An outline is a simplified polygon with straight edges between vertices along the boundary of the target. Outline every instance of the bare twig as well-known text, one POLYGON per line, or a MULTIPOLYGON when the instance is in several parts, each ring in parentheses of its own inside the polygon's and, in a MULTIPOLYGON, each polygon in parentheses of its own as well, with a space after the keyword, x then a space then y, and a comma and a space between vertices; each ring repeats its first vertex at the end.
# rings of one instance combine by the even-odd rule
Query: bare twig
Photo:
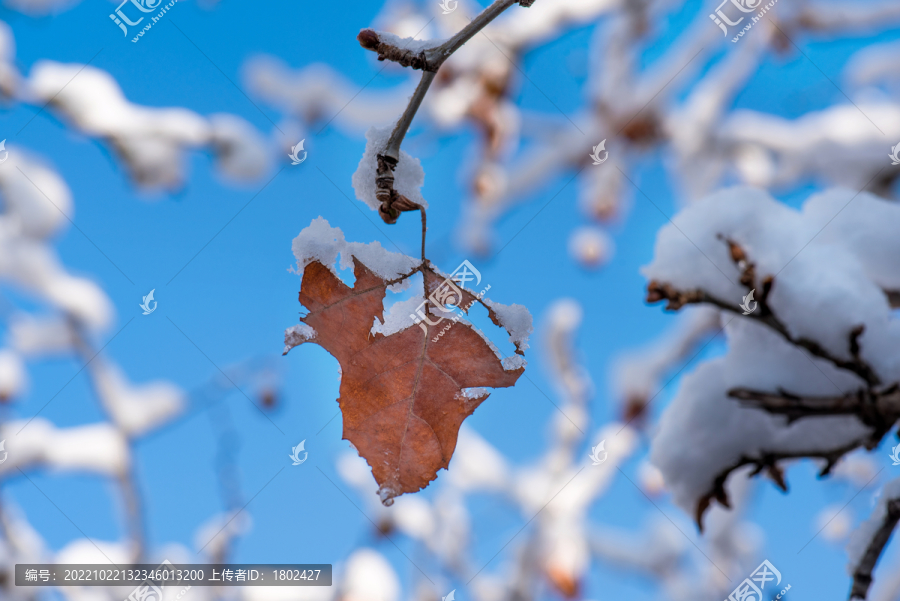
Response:
POLYGON ((900 290, 886 290, 884 291, 889 303, 892 308, 900 308, 900 290))
POLYGON ((444 62, 456 51, 509 7, 517 3, 525 7, 530 6, 534 0, 496 0, 472 20, 454 36, 440 44, 415 50, 398 46, 378 32, 371 29, 363 29, 356 38, 362 46, 377 53, 379 60, 390 60, 406 67, 436 73, 444 62))
MULTIPOLYGON (((381 203, 379 214, 385 223, 394 224, 403 211, 421 210, 424 225, 425 212, 420 206, 394 190, 393 172, 400 159, 400 146, 439 68, 450 56, 510 6, 517 3, 527 8, 535 0, 495 0, 492 4, 473 19, 454 36, 438 45, 421 47, 414 49, 398 46, 386 35, 370 29, 363 29, 356 38, 362 46, 377 53, 379 60, 390 60, 403 66, 423 70, 422 77, 405 110, 396 124, 386 145, 376 156, 377 163, 376 178, 376 197, 381 203)), ((424 257, 424 228, 423 224, 423 261, 424 257)))
POLYGON ((862 558, 853 573, 853 582, 850 594, 850 601, 866 599, 869 588, 873 580, 872 573, 880 556, 900 518, 900 498, 886 499, 886 512, 881 526, 874 534, 862 558))

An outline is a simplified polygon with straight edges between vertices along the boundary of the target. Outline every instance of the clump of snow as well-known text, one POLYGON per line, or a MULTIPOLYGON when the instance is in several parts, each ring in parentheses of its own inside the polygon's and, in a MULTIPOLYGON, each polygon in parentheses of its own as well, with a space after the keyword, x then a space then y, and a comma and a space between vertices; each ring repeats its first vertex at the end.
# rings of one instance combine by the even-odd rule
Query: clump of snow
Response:
POLYGON ((479 398, 484 396, 490 393, 490 389, 483 387, 474 387, 470 388, 465 388, 461 390, 460 396, 465 399, 469 399, 470 400, 479 398))
POLYGON ((803 204, 802 211, 804 218, 810 221, 816 229, 821 231, 817 237, 818 241, 839 244, 851 252, 863 265, 866 275, 885 290, 900 290, 900 264, 896 259, 900 254, 900 238, 896 235, 900 224, 900 206, 895 202, 888 202, 868 192, 859 192, 843 188, 837 188, 813 195, 803 204))
MULTIPOLYGON (((320 216, 312 221, 310 225, 302 230, 292 243, 292 249, 297 262, 297 271, 301 276, 305 267, 316 260, 330 269, 337 277, 338 256, 340 256, 340 269, 352 269, 354 257, 382 279, 389 280, 395 279, 410 272, 418 265, 419 261, 411 257, 384 249, 378 241, 369 243, 347 242, 340 228, 331 227, 327 220, 320 216)), ((410 284, 408 279, 390 287, 390 291, 399 291, 404 289, 410 284)))
POLYGON ((0 349, 0 403, 18 396, 21 392, 25 384, 26 379, 25 368, 20 356, 10 349, 0 349))
POLYGON ((209 116, 210 134, 210 143, 215 152, 218 166, 224 174, 238 181, 255 179, 265 172, 270 161, 267 142, 260 132, 248 122, 242 118, 231 114, 223 113, 209 116))
MULTIPOLYGON (((764 191, 746 187, 738 187, 717 192, 683 210, 659 232, 652 263, 641 270, 650 279, 669 284, 680 290, 704 290, 720 301, 737 307, 749 290, 739 283, 740 271, 730 257, 727 239, 736 242, 755 265, 756 279, 751 287, 759 289, 766 276, 776 277, 767 303, 794 338, 814 341, 833 356, 850 360, 850 333, 861 325, 865 332, 860 338, 861 356, 885 382, 900 379, 900 362, 893 350, 900 346, 900 322, 891 318, 891 310, 883 291, 867 274, 867 269, 887 282, 898 267, 885 257, 873 258, 863 243, 831 241, 844 236, 843 230, 853 226, 856 239, 873 229, 880 239, 888 235, 885 228, 900 229, 900 211, 873 210, 827 237, 817 236, 824 222, 818 204, 834 207, 837 196, 823 195, 811 198, 809 212, 800 213, 774 200, 764 191), (876 218, 885 222, 876 226, 876 218)), ((877 207, 877 200, 869 199, 869 204, 877 207)))
POLYGON ((854 574, 865 554, 867 548, 871 542, 876 532, 881 528, 887 515, 887 505, 890 501, 900 499, 900 478, 895 478, 885 484, 877 500, 876 505, 869 518, 858 527, 851 536, 846 549, 848 557, 848 574, 854 574))
POLYGON ((354 551, 347 560, 342 579, 342 591, 341 598, 350 601, 398 601, 400 593, 400 582, 390 563, 385 557, 373 549, 361 548, 354 551))
POLYGON ((116 477, 126 474, 130 463, 130 453, 127 441, 120 431, 111 424, 103 423, 66 428, 57 428, 50 422, 38 416, 29 423, 25 420, 10 422, 0 428, 0 439, 6 440, 5 449, 9 457, 0 467, 0 473, 45 466, 54 469, 69 471, 86 471, 116 477))
POLYGON ((483 302, 488 305, 497 317, 501 327, 507 330, 510 335, 509 340, 520 350, 524 350, 528 348, 528 339, 533 331, 533 319, 530 313, 526 307, 518 304, 504 305, 485 298, 483 302))
POLYGON ((0 172, 0 190, 4 199, 0 221, 0 277, 31 294, 40 297, 91 328, 101 328, 110 322, 112 310, 110 301, 99 287, 88 280, 70 275, 59 262, 55 252, 48 244, 48 239, 68 223, 72 213, 71 193, 65 183, 55 172, 16 149, 10 148, 7 164, 0 172))
POLYGON ((514 355, 502 359, 502 365, 505 371, 513 371, 518 369, 523 368, 527 365, 527 362, 523 356, 519 355, 514 355))
POLYGON ((118 565, 128 564, 133 555, 127 543, 105 541, 87 538, 81 538, 70 541, 56 553, 53 562, 63 564, 69 563, 78 564, 97 564, 108 565, 110 561, 118 565))
POLYGON ((9 220, 14 223, 17 233, 39 239, 46 239, 58 233, 75 218, 71 192, 67 184, 58 173, 25 150, 15 145, 7 145, 8 156, 4 161, 8 167, 0 171, 0 191, 3 195, 4 203, 4 212, 9 220))
POLYGON ((74 335, 70 323, 64 318, 60 316, 36 316, 25 313, 15 315, 11 320, 9 327, 9 339, 15 350, 26 357, 43 356, 66 353, 72 348, 74 341, 74 335))
POLYGON ((63 64, 45 60, 36 63, 27 82, 27 94, 34 103, 51 105, 51 109, 61 114, 76 128, 87 135, 105 140, 126 165, 134 181, 140 186, 176 188, 185 180, 186 150, 207 146, 216 157, 219 167, 233 179, 258 178, 269 163, 265 140, 245 121, 237 117, 220 115, 207 119, 187 109, 148 107, 132 103, 125 97, 120 86, 110 74, 91 65, 63 64))
POLYGON ((285 345, 283 354, 287 354, 291 349, 314 338, 317 334, 314 328, 304 323, 300 323, 285 330, 285 345))
POLYGON ((444 39, 417 39, 410 37, 406 37, 402 38, 392 33, 378 31, 377 34, 382 42, 400 48, 410 51, 414 53, 418 53, 436 48, 440 46, 448 40, 444 39))
POLYGON ((374 334, 380 333, 386 337, 416 324, 412 316, 416 315, 416 311, 425 300, 421 293, 413 296, 406 300, 397 302, 391 305, 386 314, 383 315, 384 321, 383 323, 376 317, 370 332, 374 334))
MULTIPOLYGON (((377 211, 381 204, 375 196, 376 186, 375 182, 377 169, 377 162, 376 155, 384 151, 394 125, 381 128, 371 127, 366 134, 367 141, 364 153, 356 171, 352 177, 352 183, 357 199, 363 202, 373 210, 377 211)), ((394 170, 394 190, 412 201, 421 205, 427 209, 428 204, 421 194, 421 188, 424 184, 424 171, 419 160, 413 157, 401 149, 399 161, 394 170)))
POLYGON ((100 398, 115 424, 130 436, 139 436, 157 427, 176 415, 183 409, 185 402, 184 393, 177 387, 167 382, 159 381, 136 385, 128 382, 124 374, 116 367, 96 359, 89 365, 100 398))

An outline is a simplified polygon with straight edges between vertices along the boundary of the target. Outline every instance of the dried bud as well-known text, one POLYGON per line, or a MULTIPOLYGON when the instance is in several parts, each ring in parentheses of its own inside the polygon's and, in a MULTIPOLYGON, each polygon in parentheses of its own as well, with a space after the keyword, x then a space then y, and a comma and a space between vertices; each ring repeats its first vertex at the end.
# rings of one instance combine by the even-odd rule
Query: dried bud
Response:
POLYGON ((377 49, 380 43, 380 39, 377 33, 371 29, 362 29, 358 35, 357 39, 362 47, 373 51, 377 49))
POLYGON ((728 239, 727 241, 729 248, 732 261, 736 264, 747 260, 746 254, 742 248, 736 243, 728 239))
POLYGON ((260 402, 262 406, 268 409, 271 409, 275 407, 277 403, 277 395, 276 391, 268 387, 260 392, 260 402))

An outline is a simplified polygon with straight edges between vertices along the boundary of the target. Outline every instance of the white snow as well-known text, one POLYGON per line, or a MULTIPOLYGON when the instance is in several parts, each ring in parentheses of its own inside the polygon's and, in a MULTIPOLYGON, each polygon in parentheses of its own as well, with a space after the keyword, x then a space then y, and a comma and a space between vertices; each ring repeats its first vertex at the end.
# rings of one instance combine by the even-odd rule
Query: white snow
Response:
POLYGON ((438 47, 447 41, 446 39, 415 39, 411 37, 406 37, 402 38, 392 33, 378 31, 377 34, 382 42, 400 48, 405 49, 417 54, 421 52, 433 49, 438 47))
POLYGON ((239 180, 255 179, 261 176, 268 165, 266 142, 245 120, 233 115, 216 115, 207 119, 185 108, 162 108, 141 106, 128 101, 115 79, 105 71, 89 65, 65 64, 42 60, 35 64, 27 81, 27 94, 34 103, 43 105, 52 101, 50 108, 64 116, 76 128, 87 135, 104 139, 127 165, 136 184, 150 188, 175 188, 180 186, 185 178, 186 159, 185 153, 188 149, 207 147, 218 160, 218 166, 227 176, 239 180))
MULTIPOLYGON (((377 162, 376 155, 383 152, 395 124, 392 124, 384 128, 371 127, 366 134, 367 141, 364 153, 355 172, 352 177, 352 183, 357 199, 363 202, 373 210, 377 211, 381 204, 375 196, 376 188, 375 182, 377 169, 377 162)), ((428 204, 421 194, 421 188, 424 184, 424 171, 421 166, 419 159, 413 157, 401 149, 399 161, 394 170, 394 190, 428 209, 428 204)))
POLYGON ((103 328, 112 318, 112 304, 98 286, 86 279, 70 275, 59 262, 48 239, 69 225, 69 219, 73 217, 71 194, 64 181, 52 170, 14 146, 8 149, 9 155, 0 174, 0 190, 4 199, 0 220, 0 278, 60 309, 90 328, 103 328))
POLYGON ((383 555, 372 549, 363 547, 355 550, 347 559, 342 579, 342 598, 348 601, 398 601, 400 594, 400 582, 392 566, 383 555))
POLYGON ((692 515, 698 499, 712 489, 714 478, 736 464, 742 457, 761 458, 768 452, 813 452, 823 448, 835 448, 864 438, 869 431, 854 417, 829 417, 799 420, 788 426, 783 416, 775 416, 758 409, 743 407, 737 400, 727 396, 728 390, 739 386, 776 392, 779 387, 799 395, 838 395, 857 388, 859 381, 822 360, 809 358, 767 327, 736 317, 725 329, 728 351, 726 355, 704 363, 683 378, 676 396, 664 412, 651 445, 651 461, 661 472, 675 502, 692 515))
POLYGON ((0 402, 5 402, 18 396, 22 391, 25 385, 26 379, 25 367, 20 356, 12 350, 7 348, 0 348, 0 402))
MULTIPOLYGON (((342 231, 338 228, 331 227, 327 220, 320 216, 312 221, 310 225, 302 230, 292 243, 292 249, 297 262, 296 270, 301 276, 306 266, 314 261, 318 261, 327 267, 337 276, 338 256, 340 256, 340 269, 352 269, 354 257, 381 278, 387 280, 395 279, 409 272, 418 265, 419 261, 408 256, 384 249, 378 241, 369 243, 347 242, 342 231)), ((410 284, 408 280, 390 287, 390 291, 399 291, 404 289, 410 284)))
POLYGON ((24 313, 14 315, 10 321, 9 332, 9 338, 12 346, 21 354, 27 358, 38 356, 56 355, 68 352, 72 347, 74 338, 70 323, 60 316, 38 316, 24 313))
POLYGON ((0 474, 14 471, 18 468, 25 470, 35 467, 48 467, 52 469, 66 471, 86 471, 114 477, 124 475, 129 467, 131 454, 126 439, 116 427, 107 423, 102 423, 66 428, 58 428, 44 418, 36 417, 29 423, 25 420, 9 422, 0 429, 0 440, 5 440, 5 450, 9 457, 0 467, 0 474))
POLYGON ((522 350, 529 348, 528 341, 529 337, 533 331, 533 319, 529 311, 525 306, 517 304, 506 305, 484 298, 483 302, 490 307, 497 317, 502 327, 507 330, 510 336, 509 341, 516 345, 517 349, 522 350))
POLYGON ((483 387, 475 387, 471 388, 465 388, 460 392, 461 396, 465 399, 476 399, 484 396, 490 393, 490 389, 483 387))
POLYGON ((744 186, 720 191, 686 208, 659 232, 653 262, 641 270, 647 278, 674 285, 679 290, 703 289, 722 302, 737 307, 748 290, 739 283, 739 271, 730 258, 727 245, 720 237, 728 238, 741 246, 755 265, 757 298, 764 276, 775 275, 775 283, 769 298, 769 305, 795 338, 805 338, 816 342, 834 356, 850 360, 850 332, 862 324, 866 332, 860 337, 861 355, 886 382, 900 379, 900 358, 891 351, 900 345, 900 323, 891 318, 891 311, 883 291, 866 273, 872 273, 885 282, 892 282, 899 264, 884 257, 873 256, 872 247, 856 241, 871 229, 880 240, 889 228, 900 228, 900 212, 883 206, 886 202, 871 198, 849 214, 854 216, 826 237, 829 226, 818 236, 823 224, 819 204, 837 205, 843 197, 845 205, 852 197, 837 192, 810 198, 808 212, 798 212, 776 201, 763 191, 744 186), (843 242, 844 230, 855 228, 855 237, 843 242))
POLYGON ((504 370, 509 371, 513 371, 526 366, 527 362, 523 356, 519 355, 514 355, 502 359, 502 363, 504 370))
POLYGON ((116 425, 129 436, 140 436, 166 422, 182 411, 185 405, 185 396, 182 390, 169 382, 162 381, 152 382, 136 385, 129 382, 122 371, 117 367, 96 357, 89 366, 100 399, 116 425))
POLYGON ((376 317, 370 332, 373 334, 379 333, 385 336, 393 334, 416 324, 412 316, 416 315, 416 311, 424 301, 424 296, 420 293, 406 300, 393 303, 383 316, 383 323, 376 317))
POLYGON ((896 235, 900 224, 900 206, 895 202, 889 202, 867 192, 858 192, 843 188, 837 188, 811 196, 802 207, 803 216, 810 221, 817 230, 822 230, 816 240, 844 246, 861 263, 867 276, 882 288, 890 290, 900 290, 900 238, 896 235))
POLYGON ((285 330, 285 345, 283 354, 287 354, 291 349, 303 343, 313 339, 317 334, 315 329, 304 323, 300 323, 285 330))

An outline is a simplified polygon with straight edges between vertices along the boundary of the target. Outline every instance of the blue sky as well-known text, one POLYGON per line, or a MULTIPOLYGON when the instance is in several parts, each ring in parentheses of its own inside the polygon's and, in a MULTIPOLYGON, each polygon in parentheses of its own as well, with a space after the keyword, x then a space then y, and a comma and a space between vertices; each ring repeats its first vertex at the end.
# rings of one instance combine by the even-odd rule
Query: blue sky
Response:
MULTIPOLYGON (((338 563, 362 543, 386 553, 408 586, 413 568, 390 543, 376 539, 366 518, 319 472, 319 468, 362 505, 335 473, 334 458, 347 447, 337 418, 338 363, 318 346, 305 345, 280 358, 284 328, 297 323, 299 278, 292 273, 291 240, 318 215, 343 230, 348 240, 396 245, 415 256, 419 243, 419 221, 411 214, 389 227, 354 199, 350 181, 365 144, 331 129, 307 134, 308 161, 285 169, 260 193, 268 178, 238 186, 221 181, 204 153, 191 153, 187 186, 176 195, 137 192, 107 147, 67 128, 47 110, 30 121, 37 108, 18 104, 0 115, 0 134, 51 161, 73 191, 77 229, 69 228, 57 243, 67 267, 100 283, 115 304, 116 322, 97 342, 104 343, 133 318, 105 350, 135 382, 167 378, 190 392, 204 386, 223 367, 251 358, 269 358, 284 372, 283 394, 267 419, 236 390, 224 395, 218 409, 192 408, 177 424, 146 437, 137 446, 137 468, 151 545, 177 541, 192 547, 196 527, 223 508, 215 473, 216 453, 233 450, 245 501, 260 491, 247 508, 254 526, 235 548, 234 561, 338 563), (285 469, 290 448, 305 438, 310 460, 301 467, 285 469), (237 437, 230 440, 216 436, 210 411, 229 416, 237 437), (154 287, 158 311, 143 317, 137 304, 154 287), (97 249, 98 246, 134 283, 130 283, 97 249)), ((231 82, 241 85, 241 63, 258 52, 278 56, 295 68, 326 61, 361 87, 382 67, 354 41, 359 29, 373 23, 379 3, 224 3, 209 12, 182 1, 135 45, 109 21, 110 3, 86 2, 54 18, 34 19, 4 9, 1 16, 14 28, 18 66, 26 74, 39 59, 92 64, 114 75, 130 101, 149 106, 182 106, 204 115, 224 111, 242 116, 268 136, 282 115, 260 103, 262 113, 231 82)), ((656 231, 678 207, 658 149, 643 155, 629 174, 660 209, 636 194, 626 220, 611 229, 617 248, 613 263, 597 273, 585 272, 566 257, 570 230, 586 222, 576 207, 576 185, 562 188, 570 173, 548 183, 498 225, 498 247, 513 241, 495 258, 471 258, 450 243, 467 188, 459 167, 471 161, 476 137, 470 129, 453 136, 425 135, 418 123, 404 147, 422 161, 427 176, 423 192, 429 203, 429 257, 448 272, 466 257, 474 261, 491 287, 492 300, 527 305, 539 326, 547 307, 560 296, 577 298, 586 312, 579 345, 598 390, 591 411, 594 427, 617 415, 607 380, 612 358, 657 336, 673 319, 658 307, 646 307, 640 266, 650 261, 656 231), (553 202, 530 223, 537 210, 558 193, 553 202)), ((753 515, 767 533, 767 556, 793 586, 790 595, 797 600, 841 597, 849 586, 842 549, 820 538, 796 553, 815 533, 812 515, 825 504, 849 502, 857 521, 870 504, 872 490, 858 491, 847 485, 819 483, 810 464, 790 470, 791 494, 783 495, 767 482, 761 483, 753 515)), ((24 478, 6 480, 2 493, 21 507, 54 550, 81 535, 72 523, 96 540, 120 539, 119 508, 108 483, 99 478, 37 472, 30 476, 66 517, 24 478)), ((847 100, 823 74, 838 82, 845 59, 872 39, 827 40, 797 39, 808 59, 795 52, 769 57, 735 104, 791 117, 847 100)), ((556 396, 538 353, 530 353, 528 381, 495 392, 467 422, 515 462, 527 462, 539 456, 555 409, 543 395, 556 396)), ((523 67, 529 79, 517 82, 520 105, 533 110, 554 112, 544 93, 563 111, 572 115, 584 107, 582 61, 592 30, 583 27, 530 53, 523 67)), ((29 418, 59 392, 41 415, 61 426, 90 423, 103 419, 83 373, 62 388, 82 365, 72 359, 53 359, 31 365, 29 396, 5 411, 5 418, 29 418)), ((620 478, 591 513, 596 522, 636 529, 659 513, 627 480, 620 478)), ((513 509, 496 500, 479 499, 476 508, 476 562, 488 561, 523 523, 513 509)), ((652 599, 652 588, 608 566, 594 566, 586 594, 590 598, 652 599)), ((691 1, 660 27, 662 43, 646 50, 645 61, 656 58, 702 6, 691 1)), ((774 191, 793 205, 815 187, 811 181, 799 189, 774 191)), ((404 80, 388 71, 372 79, 369 88, 388 88, 404 80)), ((651 404, 656 417, 677 389, 677 378, 651 404)), ((687 517, 665 502, 660 508, 696 537, 687 517)), ((30 302, 10 289, 2 292, 16 302, 30 302)), ((711 344, 703 357, 722 352, 720 344, 711 344)))

